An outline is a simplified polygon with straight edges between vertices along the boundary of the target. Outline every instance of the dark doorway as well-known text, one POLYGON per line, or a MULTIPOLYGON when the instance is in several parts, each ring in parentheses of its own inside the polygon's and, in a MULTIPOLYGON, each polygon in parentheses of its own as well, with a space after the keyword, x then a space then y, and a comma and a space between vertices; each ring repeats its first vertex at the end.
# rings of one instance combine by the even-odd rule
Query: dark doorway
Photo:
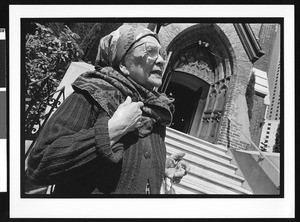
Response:
POLYGON ((175 106, 175 111, 172 124, 171 123, 171 128, 175 129, 182 132, 187 133, 189 132, 192 122, 194 114, 196 110, 199 98, 201 95, 202 88, 196 91, 191 89, 190 88, 179 83, 170 81, 166 93, 169 96, 174 98, 175 100, 174 102, 175 106))
POLYGON ((164 91, 168 96, 174 98, 175 112, 173 116, 173 121, 170 127, 174 129, 193 136, 198 137, 200 126, 202 121, 201 120, 205 106, 210 84, 204 81, 200 78, 192 74, 184 72, 174 71, 169 73, 169 78, 167 78, 165 86, 164 91))

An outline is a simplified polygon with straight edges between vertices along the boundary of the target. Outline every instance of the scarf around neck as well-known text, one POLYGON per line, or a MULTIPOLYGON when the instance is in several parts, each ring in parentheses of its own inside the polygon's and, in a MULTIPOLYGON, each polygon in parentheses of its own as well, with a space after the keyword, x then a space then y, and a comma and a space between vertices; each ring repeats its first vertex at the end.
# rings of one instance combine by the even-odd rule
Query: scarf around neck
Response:
POLYGON ((149 90, 136 83, 129 78, 127 78, 110 67, 99 68, 99 71, 89 71, 78 77, 72 85, 75 91, 80 90, 86 91, 105 111, 111 117, 117 109, 120 104, 124 102, 127 96, 131 97, 133 102, 137 102, 140 101, 144 103, 142 110, 141 127, 136 130, 136 132, 140 137, 144 137, 150 134, 155 123, 158 123, 164 126, 169 126, 172 122, 174 109, 173 100, 169 99, 165 94, 149 90))

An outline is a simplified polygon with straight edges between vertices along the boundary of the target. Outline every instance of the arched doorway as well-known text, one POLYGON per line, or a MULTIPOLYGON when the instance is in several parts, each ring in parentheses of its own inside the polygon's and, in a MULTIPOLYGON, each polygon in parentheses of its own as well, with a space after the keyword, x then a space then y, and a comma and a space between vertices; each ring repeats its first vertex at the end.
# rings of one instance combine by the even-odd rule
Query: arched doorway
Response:
POLYGON ((223 45, 217 32, 215 25, 197 25, 184 31, 174 38, 167 51, 172 52, 171 59, 163 77, 163 82, 162 86, 159 90, 166 93, 167 95, 175 98, 175 108, 174 119, 171 126, 174 129, 213 143, 217 142, 221 119, 224 113, 232 69, 232 65, 228 48, 223 45), (223 56, 215 56, 218 54, 223 56))

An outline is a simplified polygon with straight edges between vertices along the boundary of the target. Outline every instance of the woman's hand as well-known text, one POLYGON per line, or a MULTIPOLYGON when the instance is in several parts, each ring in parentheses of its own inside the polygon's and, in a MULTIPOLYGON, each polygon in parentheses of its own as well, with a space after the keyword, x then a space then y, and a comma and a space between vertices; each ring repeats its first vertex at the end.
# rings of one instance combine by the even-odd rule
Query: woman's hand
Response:
POLYGON ((139 121, 142 115, 142 111, 141 108, 144 104, 141 102, 132 102, 131 97, 128 96, 125 101, 121 104, 108 122, 109 134, 111 141, 111 145, 118 141, 120 138, 128 132, 132 131, 141 126, 139 121))
POLYGON ((172 182, 177 183, 179 183, 183 176, 185 176, 190 170, 190 166, 183 160, 182 159, 185 155, 185 153, 181 152, 179 153, 173 154, 167 158, 165 168, 165 176, 169 178, 172 182))

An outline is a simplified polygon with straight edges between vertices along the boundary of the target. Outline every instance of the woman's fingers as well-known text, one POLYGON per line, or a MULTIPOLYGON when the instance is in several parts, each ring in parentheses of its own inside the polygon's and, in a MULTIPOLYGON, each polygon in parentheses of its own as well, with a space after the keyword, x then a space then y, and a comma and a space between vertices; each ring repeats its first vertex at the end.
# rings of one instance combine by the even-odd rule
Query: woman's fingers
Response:
POLYGON ((183 152, 180 152, 173 154, 169 157, 175 160, 176 161, 180 161, 185 155, 185 153, 183 152))
POLYGON ((183 160, 182 160, 178 162, 178 164, 180 167, 180 168, 184 169, 185 173, 184 175, 186 175, 190 170, 190 165, 183 160))
POLYGON ((138 108, 142 108, 144 105, 144 103, 142 102, 134 102, 136 103, 138 108))
POLYGON ((132 102, 132 100, 130 96, 128 96, 125 101, 121 104, 119 106, 113 116, 115 122, 122 125, 126 130, 127 132, 135 130, 136 128, 140 128, 142 124, 141 118, 142 116, 142 112, 141 108, 144 106, 144 102, 132 102))
POLYGON ((121 102, 120 106, 126 106, 132 103, 132 100, 130 96, 127 96, 126 100, 122 103, 121 102))

